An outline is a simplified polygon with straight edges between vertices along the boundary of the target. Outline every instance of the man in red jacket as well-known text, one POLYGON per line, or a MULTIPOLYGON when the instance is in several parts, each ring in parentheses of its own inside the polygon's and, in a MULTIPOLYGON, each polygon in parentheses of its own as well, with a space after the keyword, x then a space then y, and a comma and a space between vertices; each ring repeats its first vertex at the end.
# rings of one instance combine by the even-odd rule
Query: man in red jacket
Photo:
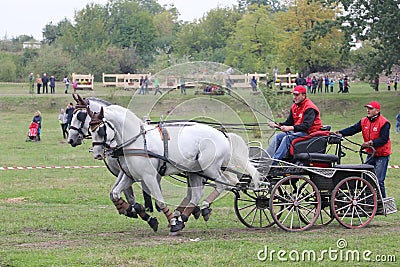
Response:
POLYGON ((281 160, 286 156, 289 151, 291 143, 295 138, 304 136, 313 132, 319 131, 322 126, 322 122, 320 116, 320 112, 318 108, 311 100, 306 97, 306 88, 300 84, 293 89, 293 100, 294 104, 292 106, 288 117, 285 122, 280 123, 270 122, 269 126, 273 128, 279 128, 282 132, 275 135, 272 139, 272 141, 267 149, 268 154, 272 156, 275 159, 281 160))
POLYGON ((373 155, 369 155, 366 160, 366 163, 374 166, 376 175, 377 176, 383 199, 386 197, 384 182, 391 153, 391 143, 389 135, 390 133, 390 123, 380 112, 381 107, 379 103, 375 101, 373 101, 364 106, 367 108, 367 116, 363 118, 355 124, 337 132, 345 136, 350 136, 355 134, 361 132, 364 140, 362 146, 367 152, 372 153, 371 147, 375 147, 376 153, 373 155))

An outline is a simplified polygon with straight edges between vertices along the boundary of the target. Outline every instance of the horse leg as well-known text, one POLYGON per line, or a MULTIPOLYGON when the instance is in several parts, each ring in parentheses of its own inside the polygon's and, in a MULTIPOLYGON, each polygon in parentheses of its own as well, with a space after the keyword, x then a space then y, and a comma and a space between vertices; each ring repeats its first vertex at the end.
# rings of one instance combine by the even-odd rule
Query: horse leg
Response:
POLYGON ((155 198, 156 204, 163 212, 169 223, 169 225, 171 225, 174 218, 173 214, 170 210, 168 206, 166 204, 162 195, 161 189, 160 186, 160 181, 161 177, 156 173, 147 173, 142 176, 143 182, 148 189, 150 194, 155 198))
POLYGON ((140 204, 135 201, 132 203, 128 203, 120 197, 120 192, 123 191, 125 192, 130 190, 133 198, 133 191, 132 187, 133 180, 127 176, 121 171, 117 178, 115 183, 110 193, 110 197, 117 209, 119 213, 132 218, 136 218, 140 216, 142 220, 146 221, 153 230, 156 231, 158 230, 158 222, 156 218, 152 217, 146 213, 144 207, 140 204))
POLYGON ((203 194, 203 188, 202 177, 193 173, 189 173, 188 182, 188 188, 187 195, 182 202, 180 206, 180 209, 184 208, 183 211, 175 210, 174 214, 175 216, 174 218, 175 222, 173 225, 171 222, 170 235, 175 235, 185 227, 184 223, 188 221, 189 216, 192 214, 201 198, 203 194), (184 202, 185 206, 182 205, 184 202))
MULTIPOLYGON (((190 204, 191 194, 192 196, 192 191, 189 185, 189 183, 187 189, 187 194, 186 196, 181 202, 175 210, 173 214, 174 214, 174 217, 178 217, 182 214, 185 209, 190 204)), ((197 205, 196 205, 192 212, 192 214, 196 220, 200 217, 201 211, 199 206, 197 205)))

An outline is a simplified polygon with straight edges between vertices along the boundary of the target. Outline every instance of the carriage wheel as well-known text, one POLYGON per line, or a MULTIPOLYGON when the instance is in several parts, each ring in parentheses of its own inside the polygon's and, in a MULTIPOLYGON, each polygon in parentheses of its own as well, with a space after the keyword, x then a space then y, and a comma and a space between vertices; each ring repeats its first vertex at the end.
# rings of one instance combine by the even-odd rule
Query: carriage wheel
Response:
MULTIPOLYGON (((330 199, 330 198, 325 196, 321 196, 321 206, 320 215, 319 215, 317 220, 314 225, 321 225, 325 226, 331 223, 335 218, 331 210, 330 199)), ((312 212, 312 210, 306 212, 306 217, 301 214, 300 215, 300 219, 305 223, 309 223, 308 218, 309 218, 308 214, 312 212)), ((301 191, 303 186, 304 186, 308 184, 304 183, 300 186, 301 191)))
POLYGON ((260 186, 260 190, 253 190, 255 191, 247 190, 240 191, 235 195, 234 202, 234 209, 237 216, 240 221, 246 226, 250 228, 266 228, 271 226, 275 223, 271 216, 269 207, 270 193, 270 189, 266 185, 260 186))
POLYGON ((321 198, 317 187, 311 180, 302 176, 289 176, 277 182, 271 193, 270 204, 272 217, 278 226, 287 231, 301 231, 310 228, 317 220, 320 214, 321 208, 321 198))
POLYGON ((360 177, 348 177, 339 182, 334 189, 332 193, 331 204, 331 208, 335 217, 340 224, 347 228, 360 228, 369 224, 372 220, 376 213, 377 207, 377 194, 370 182, 360 177))

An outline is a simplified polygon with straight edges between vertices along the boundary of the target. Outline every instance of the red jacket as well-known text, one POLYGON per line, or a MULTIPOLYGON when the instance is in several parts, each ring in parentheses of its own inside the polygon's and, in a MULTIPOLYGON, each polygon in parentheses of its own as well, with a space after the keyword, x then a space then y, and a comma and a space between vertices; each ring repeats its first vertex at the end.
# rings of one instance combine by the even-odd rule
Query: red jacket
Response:
POLYGON ((307 131, 308 134, 313 133, 311 132, 319 131, 323 125, 320 116, 320 112, 318 108, 310 99, 307 98, 303 101, 299 104, 300 105, 294 104, 292 105, 291 109, 294 122, 294 126, 302 123, 304 118, 304 113, 307 109, 311 108, 316 110, 318 112, 313 123, 309 129, 307 131))
MULTIPOLYGON (((366 142, 372 140, 372 141, 380 137, 380 131, 384 124, 388 122, 386 118, 381 115, 371 122, 367 117, 365 117, 361 120, 362 134, 365 143, 366 142)), ((390 137, 388 141, 388 142, 382 146, 378 147, 375 148, 376 152, 375 156, 377 157, 382 156, 387 156, 391 155, 391 144, 390 137)), ((372 153, 372 149, 367 147, 366 151, 370 153, 372 153)))

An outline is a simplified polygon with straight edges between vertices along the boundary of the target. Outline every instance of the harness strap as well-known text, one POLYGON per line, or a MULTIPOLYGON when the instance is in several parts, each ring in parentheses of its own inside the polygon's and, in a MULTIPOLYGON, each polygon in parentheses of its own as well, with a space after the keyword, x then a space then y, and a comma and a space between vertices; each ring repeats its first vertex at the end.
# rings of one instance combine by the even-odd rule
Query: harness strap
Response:
MULTIPOLYGON (((164 158, 168 159, 168 142, 170 139, 167 129, 160 123, 158 126, 158 128, 162 136, 162 138, 164 146, 164 158)), ((163 160, 163 162, 161 166, 160 167, 158 172, 160 176, 164 176, 167 166, 166 168, 167 161, 165 160, 163 160)))

